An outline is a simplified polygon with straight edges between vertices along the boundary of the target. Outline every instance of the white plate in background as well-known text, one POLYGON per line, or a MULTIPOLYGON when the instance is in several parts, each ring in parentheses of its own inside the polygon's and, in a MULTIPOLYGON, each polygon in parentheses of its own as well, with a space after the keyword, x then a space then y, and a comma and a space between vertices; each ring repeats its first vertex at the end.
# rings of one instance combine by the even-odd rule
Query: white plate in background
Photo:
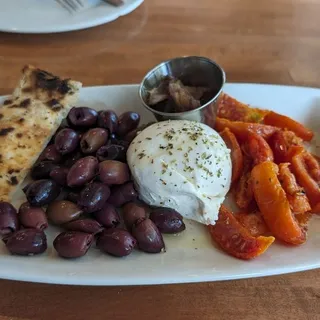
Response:
POLYGON ((143 0, 124 0, 125 4, 119 7, 116 7, 99 0, 81 0, 86 4, 78 13, 71 13, 62 7, 54 0, 0 0, 0 31, 19 33, 50 33, 63 32, 83 29, 96 26, 110 22, 135 10, 138 6, 142 4, 143 0))
MULTIPOLYGON (((211 281, 248 278, 280 274, 312 269, 320 267, 320 218, 315 216, 310 223, 307 243, 296 247, 275 243, 261 256, 251 261, 242 261, 229 256, 214 246, 205 227, 196 223, 186 222, 187 229, 178 236, 164 236, 167 253, 151 254, 135 251, 130 256, 123 258, 116 258, 102 253, 93 246, 85 257, 75 260, 66 260, 58 257, 52 246, 52 240, 58 234, 59 230, 51 227, 46 232, 48 239, 48 250, 42 255, 30 257, 11 256, 6 250, 4 245, 0 243, 0 278, 39 282, 81 285, 131 285, 177 283, 211 281)), ((264 108, 272 109, 292 117, 306 124, 314 130, 319 133, 320 115, 320 89, 267 85, 245 84, 226 84, 224 91, 244 102, 264 108)), ((153 116, 141 106, 138 95, 138 85, 121 85, 114 86, 82 88, 79 104, 95 108, 99 110, 112 108, 119 114, 124 111, 133 110, 139 112, 144 123, 154 120, 153 116)), ((317 144, 315 140, 312 145, 316 148, 317 144)))

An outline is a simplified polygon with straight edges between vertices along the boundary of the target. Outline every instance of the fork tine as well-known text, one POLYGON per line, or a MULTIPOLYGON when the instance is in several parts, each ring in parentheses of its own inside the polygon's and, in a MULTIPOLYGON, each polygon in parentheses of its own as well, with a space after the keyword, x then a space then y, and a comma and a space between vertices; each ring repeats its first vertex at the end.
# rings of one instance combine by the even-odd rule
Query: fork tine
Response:
POLYGON ((65 0, 66 4, 67 2, 69 6, 72 7, 72 8, 75 12, 78 8, 78 6, 76 2, 72 0, 65 0))
POLYGON ((82 8, 84 5, 84 4, 82 0, 75 0, 82 8))
POLYGON ((73 12, 75 11, 73 7, 71 6, 70 5, 67 1, 63 0, 54 0, 59 4, 63 7, 63 8, 72 13, 73 12))

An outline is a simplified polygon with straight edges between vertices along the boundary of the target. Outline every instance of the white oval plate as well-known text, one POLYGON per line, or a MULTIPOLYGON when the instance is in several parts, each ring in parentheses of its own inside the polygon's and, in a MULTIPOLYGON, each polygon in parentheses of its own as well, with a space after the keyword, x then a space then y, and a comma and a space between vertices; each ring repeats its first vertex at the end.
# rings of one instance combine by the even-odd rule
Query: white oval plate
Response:
POLYGON ((62 7, 54 0, 0 0, 0 31, 19 33, 53 33, 70 31, 83 29, 96 26, 110 22, 135 10, 144 0, 124 0, 125 4, 119 7, 116 7, 98 0, 81 0, 86 4, 79 12, 71 13, 62 7))
MULTIPOLYGON (((77 260, 66 260, 58 258, 52 246, 52 239, 58 234, 58 230, 51 227, 47 232, 49 246, 47 252, 40 256, 28 257, 10 256, 2 243, 0 247, 0 278, 39 282, 84 285, 131 285, 177 283, 212 281, 255 277, 287 273, 316 268, 320 267, 320 220, 315 217, 311 221, 306 244, 296 247, 292 247, 277 243, 273 244, 266 253, 252 261, 241 261, 227 255, 214 246, 205 227, 199 224, 187 222, 187 230, 177 236, 165 236, 167 252, 160 254, 148 254, 137 251, 125 258, 116 258, 100 253, 96 248, 92 247, 86 256, 77 260)), ((320 89, 267 85, 245 84, 227 84, 224 91, 242 101, 253 105, 271 109, 290 116, 308 125, 316 131, 320 122, 320 89)), ((79 105, 86 105, 100 110, 110 108, 116 110, 118 114, 124 111, 134 110, 141 114, 143 122, 153 121, 153 116, 142 107, 139 100, 137 84, 117 86, 91 87, 82 89, 79 105)), ((316 147, 316 141, 312 146, 316 147)))

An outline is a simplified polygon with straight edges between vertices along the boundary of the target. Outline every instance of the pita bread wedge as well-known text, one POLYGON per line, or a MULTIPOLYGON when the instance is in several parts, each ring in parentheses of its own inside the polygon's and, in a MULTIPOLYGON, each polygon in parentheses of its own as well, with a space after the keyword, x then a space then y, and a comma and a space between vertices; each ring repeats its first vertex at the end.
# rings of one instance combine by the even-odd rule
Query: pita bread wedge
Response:
POLYGON ((22 76, 18 84, 11 97, 4 101, 3 106, 0 106, 0 200, 5 201, 11 201, 12 197, 23 181, 36 160, 52 137, 62 121, 67 115, 72 106, 76 103, 82 83, 67 79, 62 79, 45 71, 36 68, 31 66, 26 66, 22 72, 22 76))

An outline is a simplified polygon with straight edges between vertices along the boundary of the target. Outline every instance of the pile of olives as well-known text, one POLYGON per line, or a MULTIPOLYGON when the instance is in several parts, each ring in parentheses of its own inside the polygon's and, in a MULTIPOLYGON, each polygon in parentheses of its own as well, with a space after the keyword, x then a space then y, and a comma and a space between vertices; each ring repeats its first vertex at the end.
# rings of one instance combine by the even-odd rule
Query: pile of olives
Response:
POLYGON ((174 210, 166 208, 150 208, 138 201, 138 195, 134 187, 126 160, 127 147, 142 127, 139 127, 140 115, 134 112, 125 112, 118 117, 114 110, 99 111, 86 107, 74 107, 41 155, 31 171, 32 182, 23 189, 28 201, 21 205, 18 211, 9 203, 0 201, 0 233, 7 248, 14 255, 33 255, 43 253, 47 248, 47 240, 44 230, 48 227, 48 223, 62 227, 64 231, 55 238, 53 245, 58 254, 65 258, 77 258, 84 255, 95 241, 98 248, 103 252, 120 257, 129 255, 135 247, 145 252, 152 253, 162 252, 165 248, 162 233, 177 233, 184 230, 185 226, 181 215, 174 210))

